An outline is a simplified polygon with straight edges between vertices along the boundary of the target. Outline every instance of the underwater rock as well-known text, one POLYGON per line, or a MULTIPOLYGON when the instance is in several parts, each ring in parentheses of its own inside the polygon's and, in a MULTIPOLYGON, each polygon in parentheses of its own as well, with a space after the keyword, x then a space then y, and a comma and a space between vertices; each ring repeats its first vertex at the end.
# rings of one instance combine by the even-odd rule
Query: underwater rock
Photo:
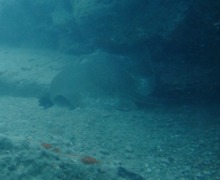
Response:
POLYGON ((179 24, 183 20, 185 16, 186 10, 188 6, 187 2, 182 0, 176 2, 169 0, 162 1, 160 0, 149 1, 143 0, 136 1, 136 0, 107 1, 83 0, 72 0, 72 3, 74 18, 79 29, 84 37, 93 42, 93 43, 101 48, 118 51, 120 52, 126 49, 125 51, 132 51, 137 50, 137 47, 141 48, 140 44, 147 41, 151 38, 157 36, 167 38, 176 28, 179 24))
POLYGON ((126 169, 122 167, 118 167, 118 176, 125 178, 127 180, 145 180, 143 177, 133 172, 129 171, 126 169))
POLYGON ((125 106, 129 106, 136 101, 141 101, 152 92, 153 88, 153 84, 150 77, 140 77, 137 72, 135 72, 129 64, 129 59, 125 57, 113 55, 101 52, 97 52, 87 56, 83 56, 72 63, 65 68, 52 80, 49 91, 49 98, 54 104, 62 106, 66 106, 72 108, 99 105, 107 105, 114 106, 122 102, 126 104, 125 106))

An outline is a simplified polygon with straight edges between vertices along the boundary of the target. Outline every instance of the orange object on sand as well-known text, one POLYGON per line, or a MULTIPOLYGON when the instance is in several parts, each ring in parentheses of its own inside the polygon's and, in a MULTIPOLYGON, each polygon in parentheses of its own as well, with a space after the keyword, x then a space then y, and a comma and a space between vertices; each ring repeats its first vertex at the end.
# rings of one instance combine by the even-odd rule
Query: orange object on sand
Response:
POLYGON ((98 160, 94 158, 89 156, 84 156, 86 157, 81 158, 81 162, 84 164, 89 165, 100 163, 99 162, 98 160))
POLYGON ((41 146, 45 148, 46 149, 51 149, 52 147, 52 145, 48 143, 41 143, 41 146))

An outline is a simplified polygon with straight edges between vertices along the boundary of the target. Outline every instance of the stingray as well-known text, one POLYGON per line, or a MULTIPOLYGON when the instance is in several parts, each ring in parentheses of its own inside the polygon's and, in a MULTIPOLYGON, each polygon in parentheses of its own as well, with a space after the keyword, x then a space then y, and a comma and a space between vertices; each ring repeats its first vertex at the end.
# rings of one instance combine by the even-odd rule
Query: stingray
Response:
POLYGON ((80 57, 72 63, 67 65, 59 74, 55 76, 50 85, 49 91, 47 97, 49 98, 49 102, 51 102, 60 106, 67 106, 73 109, 77 107, 83 107, 96 104, 100 102, 108 104, 114 104, 119 101, 122 102, 130 102, 141 101, 151 93, 153 88, 152 79, 148 77, 143 77, 139 76, 137 72, 132 71, 132 67, 130 65, 130 60, 126 57, 125 57, 101 52, 97 52, 90 55, 80 57))

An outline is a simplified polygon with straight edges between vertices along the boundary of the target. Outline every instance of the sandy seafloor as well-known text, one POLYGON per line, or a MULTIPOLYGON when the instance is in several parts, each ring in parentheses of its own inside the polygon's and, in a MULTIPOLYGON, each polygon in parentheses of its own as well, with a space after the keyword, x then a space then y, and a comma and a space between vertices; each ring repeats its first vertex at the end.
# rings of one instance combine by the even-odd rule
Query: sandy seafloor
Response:
POLYGON ((75 58, 70 55, 65 55, 50 51, 0 47, 0 54, 0 169, 0 179, 9 180, 56 180, 60 179, 65 180, 83 179, 87 180, 121 180, 125 179, 132 180, 146 179, 151 180, 170 180, 174 179, 183 180, 209 179, 220 180, 220 116, 219 107, 181 105, 175 106, 157 105, 138 110, 122 111, 115 109, 104 109, 93 107, 71 110, 57 106, 47 109, 41 107, 36 97, 41 89, 48 86, 53 77, 61 70, 64 64, 75 58), (83 164, 82 159, 88 156, 94 158, 94 164, 83 164))

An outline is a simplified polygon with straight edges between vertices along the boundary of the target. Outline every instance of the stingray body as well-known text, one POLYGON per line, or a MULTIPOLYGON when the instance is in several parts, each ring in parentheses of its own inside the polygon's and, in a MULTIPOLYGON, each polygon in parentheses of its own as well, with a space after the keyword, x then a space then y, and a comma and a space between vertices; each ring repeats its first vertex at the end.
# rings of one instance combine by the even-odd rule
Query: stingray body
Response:
POLYGON ((63 106, 68 106, 72 108, 80 107, 84 106, 93 105, 98 102, 107 103, 105 104, 117 102, 121 100, 129 100, 133 101, 134 99, 143 101, 143 98, 149 94, 152 90, 152 86, 148 78, 137 77, 136 73, 133 73, 129 64, 129 60, 124 57, 99 52, 91 55, 84 56, 70 64, 61 71, 52 81, 50 86, 49 95, 50 98, 53 103, 63 106))

